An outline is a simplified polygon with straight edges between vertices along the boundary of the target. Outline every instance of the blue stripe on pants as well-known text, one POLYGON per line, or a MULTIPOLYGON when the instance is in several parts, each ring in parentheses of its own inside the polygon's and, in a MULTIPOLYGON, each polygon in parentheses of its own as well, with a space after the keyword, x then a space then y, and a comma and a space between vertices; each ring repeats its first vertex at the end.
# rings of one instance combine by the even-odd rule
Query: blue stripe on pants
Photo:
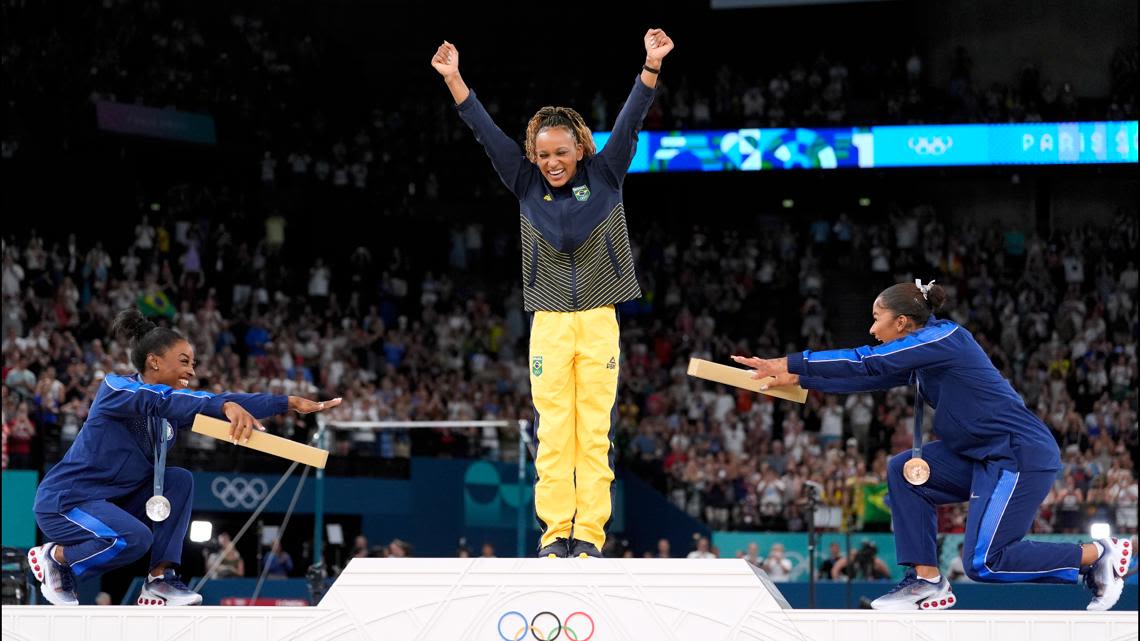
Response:
POLYGON ((192 511, 193 477, 186 469, 167 467, 164 494, 171 502, 172 512, 168 519, 154 524, 145 515, 145 504, 151 495, 150 486, 144 487, 116 502, 93 500, 79 504, 65 513, 35 512, 37 524, 48 540, 63 546, 65 560, 77 574, 100 574, 131 563, 151 551, 150 569, 165 562, 180 566, 183 545, 192 511))
POLYGON ((1040 506, 1056 477, 1053 471, 1019 472, 1001 467, 996 462, 971 460, 956 454, 942 441, 934 441, 923 446, 923 457, 931 465, 931 479, 922 486, 910 485, 902 476, 903 465, 911 458, 909 449, 891 458, 887 478, 898 562, 902 565, 939 565, 937 546, 937 506, 969 502, 963 549, 963 565, 971 579, 986 582, 1027 582, 1074 583, 1078 581, 1081 552, 1080 545, 1073 543, 1053 543, 1025 540, 1040 506))
POLYGON ((121 537, 107 525, 79 508, 74 508, 64 515, 64 517, 102 539, 111 541, 108 545, 99 551, 71 562, 70 567, 76 576, 80 576, 92 566, 108 564, 128 546, 125 538, 121 537))
MULTIPOLYGON (((1035 542, 1022 538, 1031 525, 1041 502, 1051 487, 1055 475, 1051 472, 1018 472, 1002 469, 982 512, 979 528, 970 529, 963 551, 964 563, 975 580, 993 582, 1044 582, 1075 583, 1079 580, 1080 546, 1076 544, 1035 542)), ((976 492, 981 495, 987 479, 977 479, 980 486, 976 492)), ((972 508, 969 520, 975 520, 972 508)))

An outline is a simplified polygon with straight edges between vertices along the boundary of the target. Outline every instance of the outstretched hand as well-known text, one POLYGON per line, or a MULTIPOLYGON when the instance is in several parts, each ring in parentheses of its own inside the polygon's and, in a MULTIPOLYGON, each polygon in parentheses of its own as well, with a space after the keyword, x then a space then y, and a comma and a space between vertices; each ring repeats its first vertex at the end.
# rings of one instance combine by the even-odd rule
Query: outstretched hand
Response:
POLYGON ((673 50, 674 44, 670 37, 661 29, 654 28, 647 31, 644 37, 644 43, 648 60, 659 63, 667 54, 673 50))
POLYGON ((289 409, 297 412, 302 415, 331 409, 341 404, 342 398, 336 398, 326 401, 315 401, 297 396, 289 396, 289 409))
POLYGON ((432 67, 445 78, 458 73, 459 54, 457 48, 451 43, 444 41, 438 48, 431 61, 432 67))
MULTIPOLYGON (((757 379, 768 377, 776 377, 778 381, 788 380, 786 376, 788 374, 786 357, 774 359, 764 359, 757 357, 746 357, 733 355, 731 358, 736 362, 740 364, 753 369, 752 378, 757 379)), ((776 383, 780 385, 793 384, 789 382, 776 383)))

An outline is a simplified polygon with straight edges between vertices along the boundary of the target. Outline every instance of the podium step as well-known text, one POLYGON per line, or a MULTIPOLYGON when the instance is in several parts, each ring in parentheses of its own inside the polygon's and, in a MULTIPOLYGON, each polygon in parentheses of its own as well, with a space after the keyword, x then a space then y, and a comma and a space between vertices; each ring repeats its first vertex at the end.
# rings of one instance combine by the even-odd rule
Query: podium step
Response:
POLYGON ((20 606, 3 608, 3 641, 59 640, 78 641, 365 641, 442 640, 640 641, 648 639, 710 641, 877 641, 882 639, 924 641, 1114 641, 1137 638, 1137 612, 1106 613, 957 610, 904 613, 857 610, 792 610, 764 574, 742 560, 550 559, 354 559, 316 607, 193 607, 181 608, 20 606))

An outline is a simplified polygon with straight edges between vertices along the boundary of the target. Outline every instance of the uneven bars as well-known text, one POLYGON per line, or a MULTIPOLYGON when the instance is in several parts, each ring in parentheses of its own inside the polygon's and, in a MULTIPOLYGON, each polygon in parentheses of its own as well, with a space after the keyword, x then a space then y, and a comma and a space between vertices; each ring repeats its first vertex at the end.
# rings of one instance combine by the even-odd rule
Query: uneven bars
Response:
POLYGON ((457 428, 470 427, 510 427, 519 425, 519 421, 503 420, 457 420, 453 421, 329 421, 325 425, 331 428, 340 429, 387 429, 436 428, 453 427, 457 428))

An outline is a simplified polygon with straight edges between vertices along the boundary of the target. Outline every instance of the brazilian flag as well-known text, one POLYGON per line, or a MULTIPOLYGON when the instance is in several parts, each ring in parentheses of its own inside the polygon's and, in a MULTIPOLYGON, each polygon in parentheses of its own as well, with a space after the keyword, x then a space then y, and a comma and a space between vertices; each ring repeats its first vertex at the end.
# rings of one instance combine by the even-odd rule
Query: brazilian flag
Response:
POLYGON ((171 319, 175 316, 176 311, 174 305, 166 294, 162 290, 156 289, 141 295, 137 301, 138 307, 143 314, 148 317, 161 316, 171 319))
POLYGON ((877 483, 875 484, 867 484, 862 486, 862 501, 858 504, 861 508, 863 523, 889 523, 891 519, 890 510, 886 503, 887 483, 877 483))

